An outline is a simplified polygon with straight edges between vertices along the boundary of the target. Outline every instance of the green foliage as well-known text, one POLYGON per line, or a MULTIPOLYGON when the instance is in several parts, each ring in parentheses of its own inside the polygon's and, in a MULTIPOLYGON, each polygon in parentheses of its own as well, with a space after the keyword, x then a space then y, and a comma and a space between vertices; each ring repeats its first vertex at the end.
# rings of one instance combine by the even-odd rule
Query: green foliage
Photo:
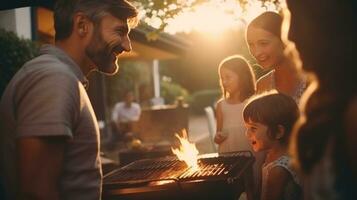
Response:
POLYGON ((38 54, 38 45, 30 40, 26 39, 19 38, 15 33, 7 31, 3 29, 0 29, 0 94, 2 94, 6 86, 11 79, 21 66, 26 62, 38 54))
POLYGON ((208 106, 213 106, 216 101, 221 97, 221 91, 218 89, 213 89, 211 90, 202 90, 197 92, 193 94, 191 98, 190 107, 193 112, 197 114, 201 114, 204 113, 204 108, 208 106))
MULTIPOLYGON (((160 26, 152 32, 147 33, 147 37, 149 40, 153 40, 157 39, 159 33, 163 31, 168 24, 169 20, 184 12, 194 10, 198 6, 205 3, 209 2, 211 0, 139 0, 137 2, 139 7, 145 12, 145 16, 150 19, 156 19, 160 22, 160 26)), ((267 7, 267 3, 272 3, 278 8, 280 8, 281 0, 257 0, 262 3, 262 7, 267 7)), ((249 0, 236 0, 241 6, 245 11, 249 3, 249 0)), ((226 1, 222 0, 220 1, 226 1)))
POLYGON ((161 87, 160 92, 161 90, 161 95, 165 100, 165 104, 174 104, 178 97, 183 97, 184 102, 187 102, 188 100, 188 91, 180 85, 176 83, 166 81, 162 81, 161 83, 161 87))
POLYGON ((115 104, 116 102, 121 101, 125 91, 134 91, 135 96, 138 97, 138 89, 140 85, 144 84, 148 84, 151 80, 149 75, 150 73, 150 69, 147 63, 139 62, 128 62, 120 63, 119 72, 115 75, 110 77, 106 77, 107 93, 107 97, 108 105, 111 106, 115 104))

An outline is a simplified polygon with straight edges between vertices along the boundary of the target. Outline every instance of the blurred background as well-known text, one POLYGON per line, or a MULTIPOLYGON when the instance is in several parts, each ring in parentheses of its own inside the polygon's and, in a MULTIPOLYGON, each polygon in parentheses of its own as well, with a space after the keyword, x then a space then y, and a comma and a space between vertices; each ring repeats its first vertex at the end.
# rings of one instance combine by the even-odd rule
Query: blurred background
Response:
MULTIPOLYGON (((186 128, 190 140, 196 143, 201 153, 214 152, 215 148, 212 139, 215 130, 214 111, 215 103, 221 96, 218 73, 218 65, 223 58, 235 54, 240 54, 247 58, 254 69, 257 79, 264 73, 249 54, 245 40, 245 28, 249 21, 264 11, 280 11, 283 2, 278 0, 143 0, 141 1, 130 1, 140 9, 140 22, 137 28, 133 29, 130 34, 133 48, 132 52, 121 55, 119 62, 120 66, 119 73, 110 77, 97 73, 92 73, 89 78, 90 84, 88 91, 91 100, 101 129, 103 148, 109 154, 128 149, 151 149, 155 146, 170 146, 175 142, 174 134, 186 128), (111 142, 113 132, 111 118, 114 105, 122 100, 126 91, 133 91, 135 101, 140 105, 142 112, 140 118, 133 131, 136 139, 134 143, 117 145, 114 149, 107 149, 106 145, 111 142)), ((52 12, 53 1, 49 0, 27 1, 7 1, 1 4, 0 19, 0 95, 8 82, 22 64, 37 54, 38 48, 42 43, 54 43, 54 34, 52 12)))

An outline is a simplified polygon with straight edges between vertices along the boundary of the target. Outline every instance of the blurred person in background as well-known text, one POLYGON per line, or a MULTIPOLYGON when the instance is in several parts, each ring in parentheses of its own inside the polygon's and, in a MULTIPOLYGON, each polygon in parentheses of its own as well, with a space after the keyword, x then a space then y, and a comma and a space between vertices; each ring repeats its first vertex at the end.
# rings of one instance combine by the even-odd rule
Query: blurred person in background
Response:
POLYGON ((134 130, 133 129, 134 125, 140 118, 141 112, 141 108, 139 104, 135 102, 134 101, 134 95, 132 91, 127 91, 124 95, 124 101, 116 103, 114 107, 112 113, 113 130, 114 129, 113 135, 112 142, 114 142, 119 138, 129 139, 134 136, 132 135, 134 130))

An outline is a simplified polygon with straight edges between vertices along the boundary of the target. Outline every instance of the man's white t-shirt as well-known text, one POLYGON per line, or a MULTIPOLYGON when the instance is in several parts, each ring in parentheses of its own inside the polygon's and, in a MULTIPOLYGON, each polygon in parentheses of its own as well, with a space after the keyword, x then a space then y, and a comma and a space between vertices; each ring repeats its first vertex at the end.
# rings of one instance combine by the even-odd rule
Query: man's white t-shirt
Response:
POLYGON ((126 106, 125 102, 118 102, 114 107, 112 114, 112 121, 117 122, 127 123, 128 122, 138 121, 140 117, 141 111, 140 105, 137 103, 132 102, 130 107, 126 106))

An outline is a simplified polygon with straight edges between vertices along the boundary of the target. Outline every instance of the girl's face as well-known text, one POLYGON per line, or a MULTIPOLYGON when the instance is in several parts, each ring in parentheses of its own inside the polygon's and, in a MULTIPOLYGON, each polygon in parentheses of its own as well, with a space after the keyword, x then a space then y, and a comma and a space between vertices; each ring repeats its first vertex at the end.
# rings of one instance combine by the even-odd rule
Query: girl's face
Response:
POLYGON ((233 71, 224 67, 220 69, 220 72, 222 85, 226 91, 230 94, 231 94, 238 91, 238 75, 233 71))
POLYGON ((268 128, 266 125, 249 120, 249 122, 245 122, 245 125, 247 129, 246 132, 246 136, 250 142, 251 145, 254 151, 257 152, 269 149, 273 146, 274 142, 268 135, 268 128))
POLYGON ((283 58, 284 54, 284 50, 282 41, 277 37, 273 34, 263 29, 254 27, 249 27, 247 31, 247 41, 249 49, 251 54, 257 61, 259 65, 266 69, 271 69, 275 67, 280 63, 283 58))

